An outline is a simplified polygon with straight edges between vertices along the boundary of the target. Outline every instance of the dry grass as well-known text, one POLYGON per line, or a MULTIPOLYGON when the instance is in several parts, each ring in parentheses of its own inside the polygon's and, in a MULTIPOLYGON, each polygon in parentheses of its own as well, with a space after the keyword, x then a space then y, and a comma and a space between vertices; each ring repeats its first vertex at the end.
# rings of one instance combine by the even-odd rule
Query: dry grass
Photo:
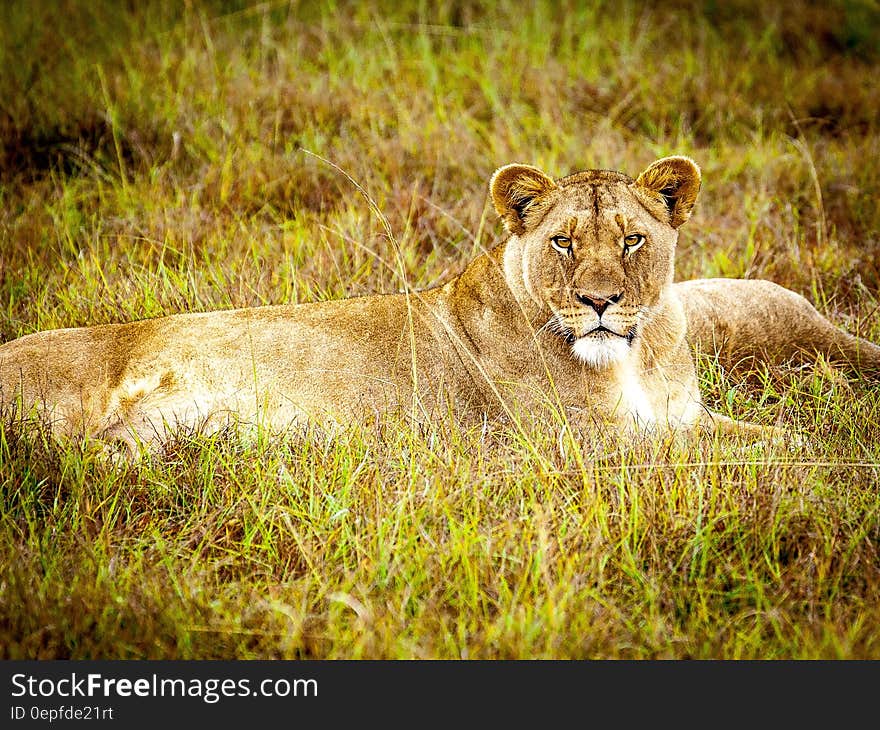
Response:
MULTIPOLYGON (((876 3, 727 4, 604 5, 451 2, 424 3, 156 3, 125 13, 116 2, 6 3, 0 13, 0 339, 34 331, 236 306, 334 298, 402 287, 384 226, 344 176, 303 149, 334 162, 369 192, 395 232, 412 286, 442 282, 501 233, 486 204, 486 182, 497 165, 530 162, 559 175, 582 168, 607 167, 636 173, 662 153, 688 153, 704 168, 703 195, 681 238, 677 276, 765 276, 805 294, 840 325, 880 342, 880 188, 878 119, 880 26, 876 3)), ((780 370, 736 378, 706 361, 702 385, 711 404, 737 416, 799 428, 811 445, 795 452, 716 441, 607 443, 595 434, 560 433, 551 423, 525 432, 494 423, 470 432, 443 425, 422 434, 401 428, 355 431, 332 441, 313 433, 285 439, 181 436, 160 459, 115 469, 73 449, 0 429, 0 654, 6 658, 483 657, 880 657, 880 391, 827 370, 780 370)))

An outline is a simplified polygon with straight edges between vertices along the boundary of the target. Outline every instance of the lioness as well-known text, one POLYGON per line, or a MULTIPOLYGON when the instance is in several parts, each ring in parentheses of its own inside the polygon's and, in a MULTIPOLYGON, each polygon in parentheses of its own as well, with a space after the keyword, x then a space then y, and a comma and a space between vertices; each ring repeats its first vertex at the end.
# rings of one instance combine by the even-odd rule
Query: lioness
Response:
POLYGON ((459 276, 434 289, 325 302, 176 315, 138 322, 34 333, 0 346, 0 404, 18 416, 39 415, 56 433, 122 441, 132 449, 160 444, 177 427, 216 429, 232 421, 263 424, 276 430, 303 423, 338 424, 373 421, 377 414, 398 410, 426 419, 439 412, 479 416, 534 412, 546 406, 558 407, 576 421, 627 429, 691 428, 700 424, 732 431, 757 429, 710 413, 701 405, 692 346, 734 357, 759 355, 780 360, 815 351, 858 369, 880 373, 880 347, 837 329, 800 296, 768 281, 713 279, 673 283, 673 262, 679 227, 688 220, 701 185, 700 169, 690 158, 677 156, 656 160, 634 180, 619 172, 592 169, 555 180, 532 165, 513 164, 497 169, 490 181, 490 197, 510 236, 471 262, 459 276))

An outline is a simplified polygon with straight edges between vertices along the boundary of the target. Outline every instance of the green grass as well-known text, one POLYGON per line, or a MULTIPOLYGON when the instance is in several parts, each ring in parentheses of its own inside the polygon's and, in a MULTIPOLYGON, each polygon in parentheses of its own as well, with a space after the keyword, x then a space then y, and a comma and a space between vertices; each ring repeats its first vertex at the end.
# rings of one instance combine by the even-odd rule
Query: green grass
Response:
MULTIPOLYGON (((689 154, 704 168, 704 192, 678 246, 677 276, 764 276, 805 294, 836 323, 880 342, 880 129, 880 11, 875 1, 775 5, 671 3, 659 8, 625 5, 420 2, 151 4, 127 14, 114 2, 7 3, 0 14, 0 333, 3 341, 38 330, 259 304, 319 300, 403 288, 395 241, 410 285, 423 288, 445 280, 502 234, 485 196, 492 170, 513 160, 535 164, 557 175, 595 166, 637 173, 663 153, 689 154), (349 180, 346 173, 374 200, 394 235, 349 180)), ((793 449, 711 439, 614 441, 540 422, 519 429, 496 422, 471 430, 440 423, 421 434, 391 423, 337 435, 179 437, 156 459, 115 467, 86 452, 0 427, 0 656, 6 658, 519 657, 880 658, 880 389, 820 367, 734 375, 705 360, 701 380, 707 403, 731 415, 799 430, 809 443, 793 449)))

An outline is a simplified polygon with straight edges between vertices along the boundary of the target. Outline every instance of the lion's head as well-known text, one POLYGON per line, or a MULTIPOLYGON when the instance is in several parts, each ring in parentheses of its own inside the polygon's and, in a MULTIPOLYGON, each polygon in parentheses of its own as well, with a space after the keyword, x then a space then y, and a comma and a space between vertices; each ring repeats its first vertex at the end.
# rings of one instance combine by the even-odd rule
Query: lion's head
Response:
POLYGON ((625 357, 672 279, 677 230, 689 217, 700 187, 700 170, 694 162, 687 157, 666 157, 652 164, 634 180, 618 172, 593 170, 554 180, 536 167, 513 163, 497 170, 489 182, 493 204, 512 235, 505 253, 505 276, 521 300, 524 293, 547 319, 543 326, 565 340, 574 356, 595 367, 602 367, 625 357))

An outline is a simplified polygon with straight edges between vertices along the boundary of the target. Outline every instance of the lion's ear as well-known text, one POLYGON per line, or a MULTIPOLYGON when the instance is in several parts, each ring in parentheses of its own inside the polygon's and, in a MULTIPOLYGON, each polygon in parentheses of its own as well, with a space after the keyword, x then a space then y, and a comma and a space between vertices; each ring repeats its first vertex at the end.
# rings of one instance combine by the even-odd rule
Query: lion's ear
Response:
POLYGON ((527 215, 536 202, 546 194, 557 187, 553 179, 537 168, 522 164, 510 164, 497 169, 490 180, 490 193, 496 211, 503 220, 506 227, 511 233, 519 235, 525 232, 527 215))
POLYGON ((695 204, 701 183, 701 173, 696 163, 688 157, 680 156, 673 156, 660 159, 653 163, 638 176, 636 184, 664 203, 669 213, 669 224, 676 229, 687 221, 695 204))

